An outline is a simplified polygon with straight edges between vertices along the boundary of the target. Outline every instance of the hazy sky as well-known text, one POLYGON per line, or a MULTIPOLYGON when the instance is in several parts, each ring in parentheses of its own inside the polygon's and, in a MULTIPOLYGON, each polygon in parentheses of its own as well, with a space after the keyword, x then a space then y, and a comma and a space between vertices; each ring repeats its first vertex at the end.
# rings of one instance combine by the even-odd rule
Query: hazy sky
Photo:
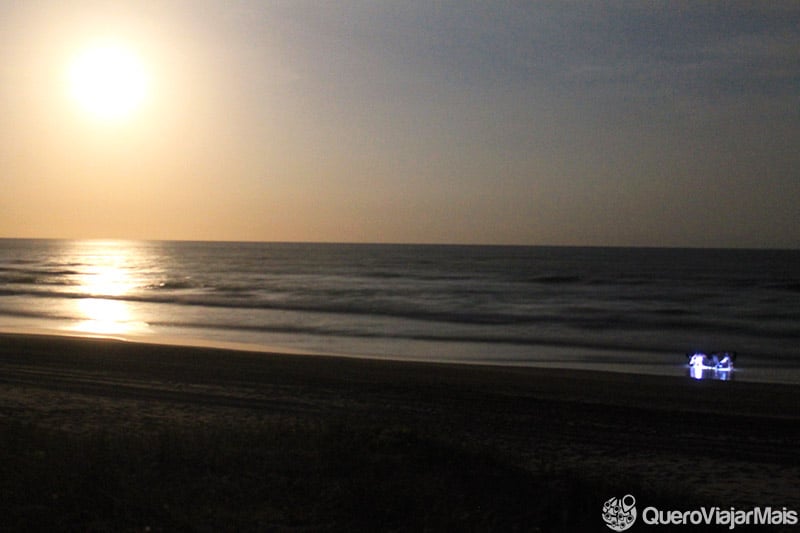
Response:
POLYGON ((489 243, 597 245, 800 247, 800 3, 772 1, 732 2, 455 1, 211 1, 17 2, 0 0, 0 237, 41 237, 489 243), (71 100, 66 73, 76 54, 98 42, 116 42, 137 54, 149 77, 143 105, 123 120, 97 120, 71 100))

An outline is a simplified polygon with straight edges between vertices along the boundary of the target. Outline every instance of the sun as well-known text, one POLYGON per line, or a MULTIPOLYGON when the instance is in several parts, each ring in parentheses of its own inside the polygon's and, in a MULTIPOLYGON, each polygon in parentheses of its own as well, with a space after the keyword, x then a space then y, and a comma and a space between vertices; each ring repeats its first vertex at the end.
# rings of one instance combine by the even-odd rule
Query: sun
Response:
POLYGON ((69 70, 69 85, 71 95, 80 108, 95 117, 102 119, 123 119, 133 114, 144 102, 148 93, 149 77, 140 58, 130 49, 121 46, 104 44, 92 46, 81 51, 71 62, 69 70))

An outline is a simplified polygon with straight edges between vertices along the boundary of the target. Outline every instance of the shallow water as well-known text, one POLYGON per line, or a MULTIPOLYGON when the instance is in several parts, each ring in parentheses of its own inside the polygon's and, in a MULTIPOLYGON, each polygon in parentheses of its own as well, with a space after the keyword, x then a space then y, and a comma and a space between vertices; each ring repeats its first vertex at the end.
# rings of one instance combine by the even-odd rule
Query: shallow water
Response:
POLYGON ((154 341, 203 343, 373 357, 548 366, 687 375, 684 353, 694 351, 734 350, 740 354, 734 379, 800 382, 800 305, 800 251, 404 245, 26 240, 0 240, 0 329, 19 328, 154 341))

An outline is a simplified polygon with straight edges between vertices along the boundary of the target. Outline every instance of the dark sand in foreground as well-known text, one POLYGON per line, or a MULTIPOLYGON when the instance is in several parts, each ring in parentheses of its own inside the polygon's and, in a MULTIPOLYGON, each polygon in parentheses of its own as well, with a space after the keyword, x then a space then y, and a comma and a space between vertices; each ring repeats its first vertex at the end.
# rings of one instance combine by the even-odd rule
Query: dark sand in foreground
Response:
MULTIPOLYGON (((571 519, 603 527, 599 510, 604 500, 648 487, 676 501, 684 509, 696 508, 695 498, 719 507, 784 506, 800 510, 799 386, 737 382, 701 382, 682 378, 543 369, 414 363, 312 356, 282 355, 128 343, 106 340, 0 334, 0 425, 21 424, 65 435, 118 435, 122 438, 167 432, 180 428, 188 432, 219 428, 233 433, 247 427, 321 427, 333 423, 365 428, 359 435, 389 434, 418 435, 474 455, 487 454, 504 467, 555 479, 578 478, 590 517, 563 516, 561 529, 568 530, 571 519)), ((341 518, 325 523, 324 511, 318 511, 311 523, 273 521, 275 529, 344 529, 341 518)), ((94 517, 98 530, 116 526, 94 517)), ((81 517, 94 516, 86 510, 75 519, 79 529, 81 517)), ((547 498, 573 498, 568 491, 547 498)), ((535 524, 517 524, 521 529, 536 530, 535 524)), ((269 524, 269 517, 260 516, 258 524, 269 524)), ((188 522, 185 529, 202 529, 188 522)), ((370 483, 382 484, 378 474, 370 483)), ((27 482, 22 470, 19 483, 27 482)), ((569 510, 569 500, 560 505, 569 510)))

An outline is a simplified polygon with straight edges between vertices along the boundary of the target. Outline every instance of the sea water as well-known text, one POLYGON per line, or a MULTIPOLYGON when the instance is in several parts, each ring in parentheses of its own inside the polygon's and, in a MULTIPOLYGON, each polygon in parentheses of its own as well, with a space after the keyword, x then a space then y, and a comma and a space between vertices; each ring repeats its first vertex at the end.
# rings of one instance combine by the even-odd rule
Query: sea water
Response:
POLYGON ((685 375, 687 351, 738 351, 736 379, 800 383, 800 251, 361 244, 27 240, 0 240, 0 330, 20 330, 191 344, 211 344, 266 350, 400 359, 543 366, 685 375))

